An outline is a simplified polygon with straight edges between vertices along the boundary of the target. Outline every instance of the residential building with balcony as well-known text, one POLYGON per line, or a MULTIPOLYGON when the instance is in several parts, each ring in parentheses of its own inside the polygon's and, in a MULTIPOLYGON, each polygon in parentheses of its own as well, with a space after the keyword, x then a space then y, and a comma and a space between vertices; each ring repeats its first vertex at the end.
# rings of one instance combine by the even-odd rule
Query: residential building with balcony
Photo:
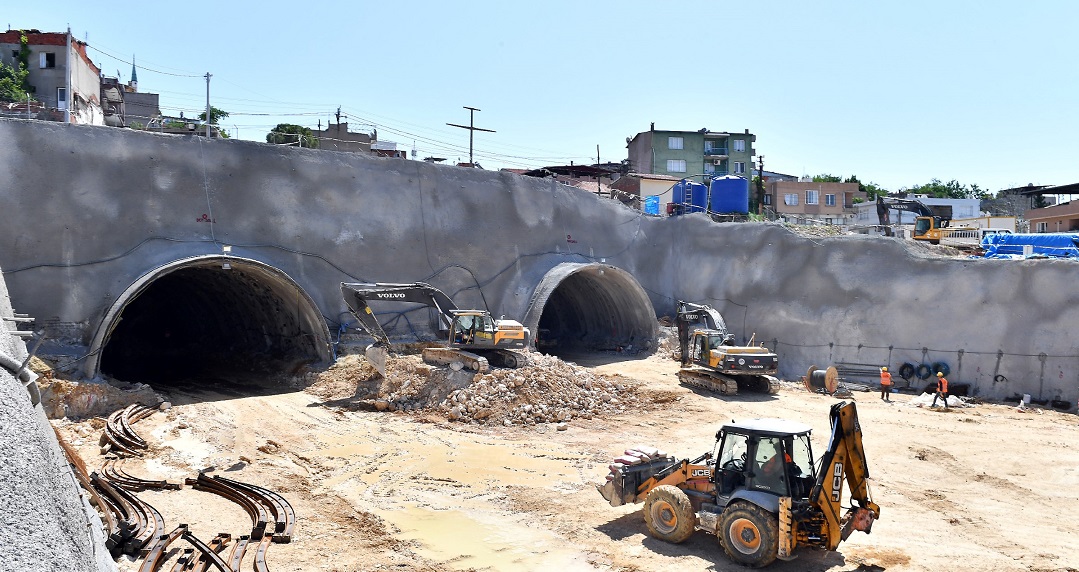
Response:
POLYGON ((33 88, 32 98, 42 102, 46 109, 44 119, 64 121, 68 109, 71 123, 105 125, 104 114, 101 103, 101 70, 90 60, 86 50, 87 44, 72 37, 69 32, 45 33, 35 30, 9 30, 0 33, 0 60, 9 66, 18 67, 21 48, 21 36, 26 35, 29 53, 28 66, 28 82, 33 88))
POLYGON ((794 222, 806 223, 849 224, 855 216, 855 204, 867 201, 867 194, 859 189, 858 183, 798 181, 776 180, 768 184, 762 201, 765 208, 774 209, 775 213, 794 222))
POLYGON ((629 167, 632 172, 671 176, 678 179, 691 178, 698 180, 711 176, 737 175, 750 178, 753 167, 752 159, 755 154, 753 146, 756 137, 746 129, 743 134, 712 131, 706 128, 696 131, 682 131, 656 130, 653 122, 649 131, 641 132, 627 139, 629 167))

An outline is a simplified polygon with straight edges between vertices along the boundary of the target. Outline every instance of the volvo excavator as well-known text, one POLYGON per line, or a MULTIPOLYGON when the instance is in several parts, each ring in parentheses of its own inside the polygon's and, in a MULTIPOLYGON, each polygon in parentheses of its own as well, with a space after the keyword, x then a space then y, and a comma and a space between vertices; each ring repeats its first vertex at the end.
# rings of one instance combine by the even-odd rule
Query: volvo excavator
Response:
POLYGON ((486 310, 460 310, 445 293, 429 284, 418 282, 414 283, 341 283, 343 299, 362 328, 376 340, 365 352, 367 359, 384 376, 390 340, 369 306, 372 300, 423 304, 436 310, 439 318, 439 330, 447 334, 443 346, 423 349, 424 362, 446 365, 458 362, 477 372, 487 372, 490 365, 513 368, 525 365, 525 355, 510 350, 528 348, 531 341, 529 330, 516 320, 496 319, 486 310))
POLYGON ((876 208, 878 216, 879 224, 883 226, 887 236, 892 236, 889 210, 912 212, 916 215, 912 238, 919 241, 926 241, 932 244, 940 244, 941 240, 954 230, 977 230, 969 228, 949 228, 952 218, 952 207, 948 205, 935 205, 931 207, 916 199, 890 198, 878 196, 876 200, 876 208))
POLYGON ((678 300, 677 305, 677 322, 682 364, 678 376, 681 383, 725 395, 736 395, 739 389, 772 394, 778 393, 780 385, 775 375, 778 371, 778 356, 762 345, 737 346, 734 342, 734 335, 729 333, 719 312, 710 306, 678 300))
POLYGON ((815 462, 810 441, 810 426, 782 419, 759 419, 723 425, 717 433, 714 449, 692 460, 680 460, 647 448, 630 449, 613 463, 606 483, 596 488, 612 506, 643 502, 644 523, 652 536, 668 542, 682 543, 697 530, 716 535, 729 558, 747 567, 765 567, 777 559, 788 560, 796 558, 800 549, 813 548, 834 551, 855 529, 870 534, 873 522, 880 517, 880 507, 872 501, 868 481, 870 477, 855 403, 840 402, 830 407, 831 437, 821 458, 815 462), (849 490, 851 503, 844 515, 842 506, 844 482, 849 490))

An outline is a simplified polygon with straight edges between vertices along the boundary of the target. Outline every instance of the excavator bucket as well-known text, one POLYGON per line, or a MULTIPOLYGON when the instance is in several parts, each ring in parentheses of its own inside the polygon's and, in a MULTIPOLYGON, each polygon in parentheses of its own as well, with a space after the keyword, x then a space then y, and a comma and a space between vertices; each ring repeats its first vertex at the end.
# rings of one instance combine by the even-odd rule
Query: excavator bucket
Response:
POLYGON ((384 377, 386 376, 386 367, 388 355, 387 349, 383 346, 376 344, 372 344, 365 349, 365 356, 368 362, 384 377))

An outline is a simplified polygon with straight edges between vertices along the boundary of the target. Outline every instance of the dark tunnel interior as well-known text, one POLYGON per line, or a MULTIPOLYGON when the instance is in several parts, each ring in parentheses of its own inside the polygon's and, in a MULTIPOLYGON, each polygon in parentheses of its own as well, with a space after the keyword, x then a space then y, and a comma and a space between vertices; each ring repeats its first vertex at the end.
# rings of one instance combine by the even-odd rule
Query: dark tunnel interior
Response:
POLYGON ((557 355, 586 351, 622 351, 634 353, 651 349, 655 343, 656 320, 652 306, 644 292, 628 274, 600 268, 587 268, 565 277, 551 293, 543 307, 536 336, 536 347, 541 352, 557 355))
POLYGON ((102 350, 100 371, 118 380, 161 385, 186 385, 210 378, 253 383, 320 358, 316 340, 325 337, 317 331, 316 321, 322 319, 293 284, 258 267, 248 267, 234 263, 226 270, 220 262, 178 269, 153 281, 124 307, 102 350))

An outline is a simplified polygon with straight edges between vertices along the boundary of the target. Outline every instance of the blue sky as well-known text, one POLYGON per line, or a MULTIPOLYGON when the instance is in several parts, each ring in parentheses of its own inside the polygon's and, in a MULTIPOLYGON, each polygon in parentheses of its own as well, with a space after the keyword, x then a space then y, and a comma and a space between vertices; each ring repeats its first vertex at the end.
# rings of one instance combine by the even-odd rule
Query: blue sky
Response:
POLYGON ((378 127, 379 137, 420 154, 468 160, 468 132, 444 124, 468 124, 466 105, 480 108, 474 124, 497 132, 476 134, 476 160, 489 169, 594 162, 598 144, 603 162, 626 159, 625 139, 655 123, 658 129, 752 131, 767 170, 796 174, 852 175, 894 191, 938 178, 994 190, 1022 185, 1079 183, 1074 159, 1079 122, 1076 115, 1079 2, 841 1, 563 2, 223 2, 144 3, 115 6, 60 1, 23 4, 2 16, 9 27, 71 32, 91 45, 90 55, 106 74, 129 80, 131 55, 136 58, 140 91, 159 92, 164 113, 194 115, 205 109, 205 72, 211 72, 211 104, 233 114, 221 124, 242 139, 261 140, 276 123, 327 124, 339 105, 352 127, 378 127))

